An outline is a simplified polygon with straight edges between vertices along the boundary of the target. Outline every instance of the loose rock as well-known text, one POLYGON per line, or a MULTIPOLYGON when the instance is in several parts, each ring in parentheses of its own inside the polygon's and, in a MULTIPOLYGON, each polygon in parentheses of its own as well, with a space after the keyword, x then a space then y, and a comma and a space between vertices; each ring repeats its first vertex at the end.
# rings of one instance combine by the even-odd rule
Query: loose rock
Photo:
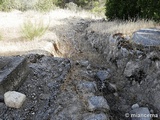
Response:
POLYGON ((80 81, 78 85, 77 86, 77 91, 84 94, 90 93, 94 93, 93 94, 97 91, 97 87, 95 82, 84 81, 80 81))
POLYGON ((83 118, 83 120, 109 120, 108 116, 107 115, 103 113, 98 113, 100 114, 85 114, 83 118))
POLYGON ((110 78, 111 76, 109 72, 109 70, 101 70, 97 72, 96 77, 102 81, 103 81, 110 78))
POLYGON ((26 99, 26 95, 23 94, 15 91, 9 91, 4 94, 4 99, 6 106, 14 108, 20 108, 25 100, 26 99))
POLYGON ((88 99, 88 109, 89 111, 102 110, 109 110, 110 108, 108 104, 106 99, 102 96, 92 96, 92 97, 88 99))
POLYGON ((135 44, 140 44, 144 46, 156 46, 160 45, 160 36, 159 38, 160 34, 160 30, 158 29, 143 29, 139 30, 134 33, 132 38, 133 42, 137 43, 135 44))
POLYGON ((133 104, 131 108, 134 109, 139 108, 139 104, 135 103, 137 104, 133 104))
POLYGON ((81 60, 80 62, 79 60, 79 64, 83 67, 87 67, 89 65, 89 61, 85 60, 81 60))
POLYGON ((160 53, 154 51, 152 52, 148 54, 147 53, 147 58, 151 59, 153 61, 160 60, 160 56, 159 55, 160 53))
POLYGON ((135 71, 136 73, 139 68, 140 67, 138 63, 137 62, 129 61, 126 66, 125 71, 124 69, 124 74, 126 77, 130 77, 134 75, 135 73, 135 71))
POLYGON ((136 108, 130 111, 131 119, 132 120, 151 120, 150 116, 149 118, 150 113, 148 108, 146 107, 139 107, 141 108, 136 108), (134 115, 136 116, 131 116, 134 115), (147 116, 148 116, 148 117, 147 118, 147 116))

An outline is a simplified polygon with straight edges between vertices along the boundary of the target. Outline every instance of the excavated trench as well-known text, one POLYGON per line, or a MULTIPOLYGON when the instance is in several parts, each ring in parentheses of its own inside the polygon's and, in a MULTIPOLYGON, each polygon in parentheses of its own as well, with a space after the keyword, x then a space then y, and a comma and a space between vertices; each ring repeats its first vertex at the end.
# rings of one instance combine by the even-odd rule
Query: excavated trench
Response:
MULTIPOLYGON (((7 108, 4 103, 0 101, 0 118, 6 120, 10 120, 14 119, 19 120, 26 119, 41 120, 120 120, 139 120, 138 117, 134 119, 129 117, 132 113, 137 114, 155 114, 152 117, 153 120, 159 120, 160 118, 160 75, 160 53, 159 49, 149 49, 152 47, 138 45, 131 42, 120 34, 111 35, 98 33, 89 29, 90 23, 96 22, 98 23, 106 21, 102 20, 86 20, 82 19, 78 20, 76 18, 76 23, 72 24, 75 18, 68 20, 68 25, 62 27, 56 28, 57 36, 64 41, 70 41, 73 45, 74 53, 68 58, 57 58, 52 56, 48 56, 33 54, 22 56, 27 59, 27 63, 29 71, 28 76, 20 87, 12 89, 26 94, 27 98, 23 106, 19 109, 7 108), (60 34, 63 33, 63 36, 60 34), (129 114, 129 116, 125 116, 129 114)), ((61 47, 57 48, 61 51, 61 47)), ((7 89, 3 91, 9 90, 7 89)), ((151 119, 143 119, 147 120, 151 119)))

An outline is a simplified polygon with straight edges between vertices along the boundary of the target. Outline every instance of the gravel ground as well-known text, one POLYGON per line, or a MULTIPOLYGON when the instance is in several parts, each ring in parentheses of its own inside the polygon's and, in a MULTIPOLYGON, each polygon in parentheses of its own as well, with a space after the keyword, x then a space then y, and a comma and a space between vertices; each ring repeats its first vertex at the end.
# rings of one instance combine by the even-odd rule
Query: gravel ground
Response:
POLYGON ((44 119, 49 119, 51 115, 55 110, 58 106, 56 102, 57 96, 61 91, 60 87, 63 83, 71 67, 70 61, 66 59, 57 58, 51 57, 47 57, 36 55, 30 55, 29 59, 29 63, 30 73, 27 78, 25 82, 23 84, 18 90, 19 92, 24 93, 27 97, 27 98, 24 104, 20 109, 16 109, 8 108, 3 104, 1 104, 0 111, 2 112, 0 118, 6 120, 14 120, 12 119, 21 120, 37 120, 41 119, 46 120, 44 119))

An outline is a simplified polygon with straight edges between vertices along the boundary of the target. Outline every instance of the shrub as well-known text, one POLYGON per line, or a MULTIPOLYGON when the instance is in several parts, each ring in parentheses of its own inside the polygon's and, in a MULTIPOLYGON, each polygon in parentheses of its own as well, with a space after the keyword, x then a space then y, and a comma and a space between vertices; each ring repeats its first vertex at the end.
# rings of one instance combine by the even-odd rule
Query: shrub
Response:
POLYGON ((0 0, 0 11, 7 11, 7 12, 13 9, 15 4, 14 5, 14 1, 12 0, 0 0))
POLYGON ((22 33, 24 36, 26 38, 30 40, 34 40, 35 38, 43 36, 48 29, 49 27, 49 25, 44 25, 44 23, 42 21, 38 22, 37 21, 34 23, 30 21, 28 21, 24 23, 22 27, 22 33))
POLYGON ((46 12, 51 10, 52 8, 53 10, 54 5, 53 7, 53 2, 52 1, 54 0, 38 0, 37 4, 35 5, 35 9, 42 12, 46 12))
POLYGON ((21 10, 19 11, 23 11, 27 10, 27 6, 20 0, 13 0, 14 2, 14 9, 21 10))
POLYGON ((106 14, 105 13, 105 8, 104 4, 96 1, 96 2, 93 3, 93 7, 94 6, 91 10, 91 12, 102 15, 106 14))
POLYGON ((153 0, 138 0, 137 2, 137 6, 140 10, 140 17, 143 18, 148 19, 152 19, 158 21, 160 21, 160 11, 159 13, 160 9, 160 1, 158 0, 159 1, 153 0))
POLYGON ((81 9, 81 8, 77 6, 78 5, 72 2, 70 2, 66 4, 66 8, 70 10, 77 11, 81 9))
POLYGON ((44 11, 44 12, 48 11, 52 9, 54 5, 53 4, 53 0, 0 0, 0 11, 9 11, 13 9, 17 9, 23 11, 30 9, 32 9, 40 11, 44 11))
POLYGON ((65 1, 63 0, 52 0, 52 1, 55 6, 60 6, 58 7, 64 8, 65 6, 65 1))
POLYGON ((136 8, 136 3, 137 5, 136 1, 138 0, 106 0, 106 14, 107 18, 112 19, 110 20, 117 19, 123 19, 127 20, 125 19, 136 18, 138 13, 138 12, 136 8))
POLYGON ((114 19, 122 19, 126 20, 133 19, 142 18, 147 19, 160 20, 160 12, 159 14, 160 8, 160 1, 150 0, 106 0, 106 14, 107 18, 111 20, 114 19))
POLYGON ((93 4, 95 1, 100 2, 98 1, 103 1, 105 0, 53 0, 53 5, 54 3, 57 7, 58 6, 62 8, 66 7, 66 5, 70 2, 75 4, 80 8, 88 9, 92 9, 93 5, 93 4))

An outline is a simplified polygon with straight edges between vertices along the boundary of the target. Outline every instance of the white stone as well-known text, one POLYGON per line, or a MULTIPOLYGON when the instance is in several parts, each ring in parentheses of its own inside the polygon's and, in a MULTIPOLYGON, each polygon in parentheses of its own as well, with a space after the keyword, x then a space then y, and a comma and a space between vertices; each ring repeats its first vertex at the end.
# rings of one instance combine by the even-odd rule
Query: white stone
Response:
POLYGON ((5 93, 4 96, 4 101, 6 105, 7 106, 13 108, 20 108, 25 100, 26 99, 26 95, 23 94, 19 92, 13 91, 9 91, 5 93))
POLYGON ((137 103, 135 104, 133 104, 131 108, 134 109, 139 108, 139 104, 137 103))
POLYGON ((130 77, 135 74, 135 73, 139 68, 140 67, 138 63, 137 62, 129 61, 126 66, 125 71, 124 69, 124 74, 126 77, 130 77))

